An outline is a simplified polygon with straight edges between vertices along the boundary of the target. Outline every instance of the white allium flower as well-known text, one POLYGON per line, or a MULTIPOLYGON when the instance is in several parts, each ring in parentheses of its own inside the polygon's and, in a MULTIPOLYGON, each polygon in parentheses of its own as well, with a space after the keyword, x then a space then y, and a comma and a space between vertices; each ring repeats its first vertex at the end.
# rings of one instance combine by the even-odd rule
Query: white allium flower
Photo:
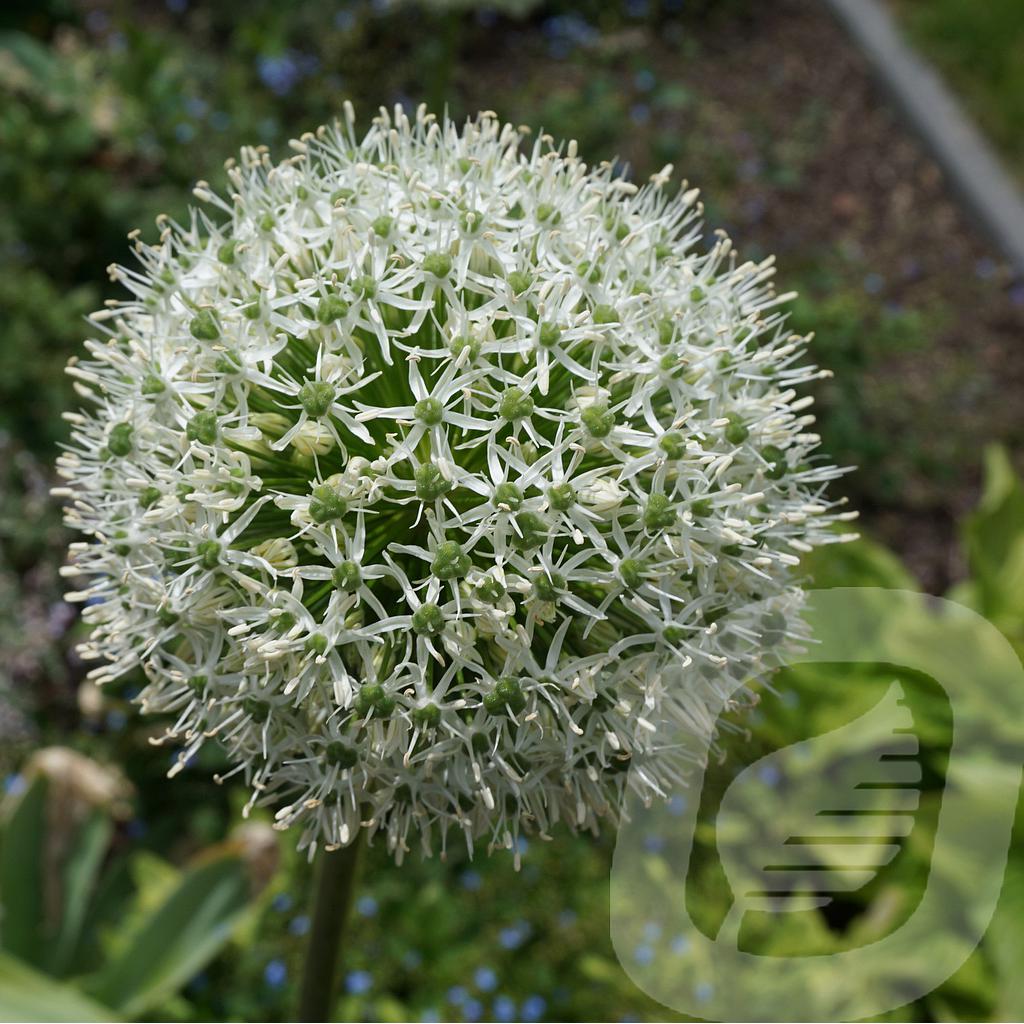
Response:
POLYGON ((747 671, 740 649, 779 640, 780 624, 748 620, 739 609, 754 599, 799 597, 792 569, 838 517, 822 490, 837 471, 811 454, 818 440, 795 386, 815 377, 770 285, 772 261, 740 264, 724 234, 704 254, 697 192, 665 195, 670 167, 641 189, 543 138, 524 151, 524 132, 484 114, 461 128, 425 113, 382 112, 360 140, 349 104, 344 122, 292 143, 298 155, 275 165, 263 149, 246 149, 228 171, 232 193, 224 199, 200 182, 195 194, 213 209, 182 225, 166 220, 158 245, 136 244, 141 270, 111 269, 132 296, 93 316, 104 336, 68 368, 91 411, 72 415, 73 443, 61 460, 69 522, 89 537, 72 549, 93 634, 85 654, 107 661, 93 676, 104 683, 142 664, 148 680, 141 709, 168 715, 182 765, 208 738, 222 743, 258 801, 275 803, 279 826, 301 825, 303 844, 344 845, 363 826, 402 856, 413 833, 427 851, 452 830, 508 847, 522 826, 544 835, 559 820, 587 828, 616 808, 626 783, 651 796, 664 792, 682 770, 658 721, 703 734, 724 671, 747 671))

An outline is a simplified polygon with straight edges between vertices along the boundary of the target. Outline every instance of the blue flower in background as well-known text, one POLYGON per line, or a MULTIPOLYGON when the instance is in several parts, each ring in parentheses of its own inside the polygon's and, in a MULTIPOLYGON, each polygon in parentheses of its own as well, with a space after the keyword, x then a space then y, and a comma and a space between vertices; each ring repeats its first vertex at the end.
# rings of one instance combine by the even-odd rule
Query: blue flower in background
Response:
POLYGON ((308 933, 310 926, 310 919, 308 915, 299 915, 292 919, 289 923, 288 929, 291 934, 295 936, 303 936, 308 933))
POLYGON ((458 985, 450 988, 447 993, 448 1002, 453 1005, 460 1006, 464 1004, 469 997, 468 991, 464 986, 458 985))
POLYGON ((544 997, 538 994, 531 994, 522 1003, 520 1014, 520 1019, 525 1022, 533 1022, 540 1021, 543 1017, 547 1007, 547 1003, 544 997))
POLYGON ((283 960, 276 958, 267 963, 264 969, 264 979, 267 986, 273 989, 279 989, 283 987, 287 980, 287 967, 283 960))
POLYGON ((639 91, 647 92, 654 88, 656 81, 656 76, 652 70, 646 68, 637 71, 634 76, 634 85, 639 91))
POLYGON ((645 966, 653 962, 655 957, 655 953, 652 947, 646 944, 642 944, 635 949, 634 954, 634 958, 638 964, 645 966))
POLYGON ((476 969, 474 976, 474 983, 479 990, 486 992, 491 992, 497 985, 498 979, 496 973, 491 967, 483 966, 476 969))
POLYGON ((462 887, 469 891, 477 891, 481 888, 482 882, 481 875, 476 871, 471 869, 462 873, 459 880, 462 887))
POLYGON ((292 907, 293 903, 291 895, 283 892, 275 896, 271 904, 271 908, 276 911, 283 913, 288 911, 292 907))
POLYGON ((517 1020, 517 1007, 515 1001, 508 996, 502 995, 498 995, 495 999, 492 1005, 492 1015, 494 1020, 500 1022, 511 1022, 517 1020))
POLYGON ((650 119, 651 113, 649 105, 645 103, 637 103, 632 106, 630 110, 630 119, 637 125, 647 124, 650 119))
POLYGON ((346 977, 345 982, 345 989, 349 994, 358 995, 366 993, 372 988, 373 980, 369 972, 363 970, 351 971, 346 977))
POLYGON ((520 921, 502 929, 499 933, 499 942, 502 947, 508 950, 514 950, 520 947, 529 937, 532 930, 529 924, 524 921, 520 921))
POLYGON ((181 751, 175 751, 169 755, 169 764, 173 767, 181 763, 184 769, 188 769, 194 766, 197 762, 197 755, 193 754, 186 758, 181 758, 181 751))
POLYGON ((113 709, 106 715, 106 726, 109 731, 116 732, 122 731, 125 727, 127 723, 127 717, 125 713, 119 709, 113 709))
POLYGON ((5 794, 13 796, 19 795, 26 789, 26 784, 24 776, 19 773, 12 773, 5 777, 3 786, 5 794))
POLYGON ((659 853, 666 847, 666 841, 664 837, 656 833, 649 833, 644 837, 643 844, 645 850, 650 853, 659 853))
POLYGON ((360 898, 356 904, 356 909, 360 916, 367 917, 372 917, 376 915, 378 911, 378 904, 375 898, 367 895, 360 898))
POLYGON ((287 55, 273 56, 260 56, 257 61, 257 72, 262 82, 273 92, 278 95, 285 95, 290 92, 301 77, 295 62, 287 55))
POLYGON ((208 103, 200 97, 196 96, 190 96, 185 99, 184 104, 186 112, 191 116, 195 118, 201 118, 205 117, 209 109, 208 103))
POLYGON ((304 78, 316 71, 319 66, 319 60, 315 55, 292 50, 288 50, 280 54, 272 55, 262 55, 257 58, 257 73, 264 85, 277 95, 282 96, 286 95, 304 78))
POLYGON ((598 30, 578 14, 571 13, 563 15, 557 15, 547 18, 542 25, 542 30, 548 41, 548 48, 550 55, 559 60, 569 55, 575 48, 593 43, 599 36, 598 30))
POLYGON ((418 101, 414 100, 410 95, 402 91, 396 91, 391 94, 390 100, 391 106, 399 105, 407 109, 415 109, 418 101))
POLYGON ((483 1015, 483 1006, 481 1002, 475 999, 468 999, 462 1006, 463 1017, 466 1022, 475 1022, 481 1020, 483 1015))

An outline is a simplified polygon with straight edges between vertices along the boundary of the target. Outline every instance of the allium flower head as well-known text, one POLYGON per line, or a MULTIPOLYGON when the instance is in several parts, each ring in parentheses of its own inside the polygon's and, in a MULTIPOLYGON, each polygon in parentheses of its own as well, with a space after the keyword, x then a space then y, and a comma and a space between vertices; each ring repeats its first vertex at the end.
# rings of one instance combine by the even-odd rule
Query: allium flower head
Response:
POLYGON ((639 190, 606 165, 591 169, 546 137, 524 148, 524 132, 484 114, 464 126, 382 111, 361 139, 348 105, 344 122, 293 142, 296 155, 275 165, 263 149, 247 149, 229 168, 230 196, 195 188, 210 210, 181 225, 166 219, 158 244, 135 243, 141 270, 111 270, 132 295, 92 317, 103 336, 69 370, 90 411, 71 415, 74 442, 62 460, 71 523, 89 537, 72 550, 93 635, 85 653, 106 661, 93 675, 102 683, 141 665, 148 679, 141 709, 166 714, 183 763, 209 738, 221 743, 259 801, 275 804, 279 826, 301 825, 303 844, 343 845, 362 827, 381 833, 399 857, 417 835, 426 849, 452 831, 510 848, 521 826, 544 834, 559 820, 584 828, 615 809, 626 784, 656 796, 681 770, 657 722, 705 734, 714 697, 735 659, 736 639, 777 642, 780 625, 746 621, 740 609, 751 600, 799 595, 791 575, 801 553, 828 539, 834 511, 821 492, 836 471, 810 454, 818 442, 794 386, 814 376, 770 286, 773 262, 739 263, 723 234, 705 254, 696 191, 667 196, 668 168, 639 190))

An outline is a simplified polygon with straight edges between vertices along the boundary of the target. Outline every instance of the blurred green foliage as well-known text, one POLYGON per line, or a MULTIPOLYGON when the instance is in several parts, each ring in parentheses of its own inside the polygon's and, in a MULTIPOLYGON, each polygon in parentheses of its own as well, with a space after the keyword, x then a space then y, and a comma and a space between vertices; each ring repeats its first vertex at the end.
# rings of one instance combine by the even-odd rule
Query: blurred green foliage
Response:
MULTIPOLYGON (((265 143, 280 155, 290 136, 336 116, 343 98, 351 98, 364 118, 381 103, 430 101, 460 117, 486 106, 559 137, 575 137, 587 159, 618 157, 640 180, 669 161, 704 189, 709 228, 725 225, 749 256, 765 255, 757 227, 777 197, 796 197, 813 185, 811 171, 828 130, 829 108, 810 93, 784 119, 785 131, 762 111, 740 112, 679 71, 702 63, 702 39, 717 32, 740 38, 756 7, 748 0, 641 0, 533 3, 509 16, 482 3, 454 7, 400 0, 291 5, 256 0, 243 6, 172 0, 142 6, 53 0, 35 5, 6 4, 0 23, 0 308, 0 427, 46 458, 66 433, 59 414, 75 400, 61 368, 89 331, 83 317, 115 293, 104 272, 111 262, 132 262, 126 236, 135 227, 152 239, 158 212, 185 217, 192 183, 199 178, 222 182, 222 162, 244 144, 265 143)), ((820 430, 832 455, 863 470, 842 485, 860 504, 893 505, 914 487, 933 503, 949 483, 951 461, 972 459, 973 436, 958 445, 957 422, 938 423, 951 381, 936 380, 915 409, 893 399, 899 384, 886 370, 909 351, 925 351, 948 318, 941 294, 908 308, 879 300, 884 271, 847 247, 833 250, 826 230, 817 247, 788 257, 783 284, 802 293, 793 326, 817 332, 817 361, 835 370, 834 382, 820 388, 820 430), (905 440, 898 453, 885 441, 896 432, 905 440)))
MULTIPOLYGON (((150 238, 156 213, 184 216, 194 180, 220 181, 223 160, 244 143, 265 142, 281 155, 288 137, 334 116, 347 96, 365 118, 380 103, 445 100, 458 118, 482 106, 579 142, 586 159, 621 158, 640 179, 669 161, 704 188, 709 225, 730 227, 751 257, 764 256, 757 234, 789 236, 770 216, 774 200, 808 193, 831 112, 812 94, 785 113, 785 131, 763 113, 742 114, 684 71, 702 58, 703 32, 743 41, 752 0, 542 1, 514 19, 486 9, 455 14, 413 3, 236 3, 43 1, 6 3, 0 11, 0 650, 0 770, 12 791, 0 851, 0 901, 22 900, 21 920, 48 921, 47 954, 0 921, 0 1018, 97 1019, 120 1014, 166 1020, 285 1019, 293 1003, 307 920, 302 905, 310 871, 282 839, 279 868, 261 895, 250 901, 231 828, 241 812, 239 792, 208 781, 221 765, 213 750, 171 784, 164 779, 169 757, 131 707, 137 679, 100 696, 81 681, 57 571, 65 538, 48 494, 47 462, 66 431, 59 414, 75 400, 61 368, 89 331, 82 318, 113 294, 103 268, 128 258, 127 232, 138 226, 150 238), (47 843, 40 793, 13 770, 38 742, 66 741, 71 730, 76 749, 124 766, 135 788, 129 820, 100 815, 76 830, 56 867, 37 852, 47 843), (159 915, 215 889, 224 896, 219 914, 190 921, 189 944, 145 945, 139 937, 178 930, 159 915), (146 972, 130 957, 137 944, 155 956, 146 972)), ((607 876, 615 838, 559 835, 550 843, 530 840, 517 875, 510 852, 471 860, 463 850, 396 868, 378 847, 366 857, 338 1015, 342 1019, 665 1019, 665 1011, 638 991, 616 960, 609 939, 607 876)), ((923 374, 933 404, 921 415, 898 368, 911 356, 924 362, 951 314, 945 295, 930 293, 911 306, 883 300, 881 269, 850 245, 835 243, 823 224, 821 245, 784 253, 784 285, 802 292, 792 309, 794 330, 817 333, 812 357, 835 374, 819 386, 819 429, 836 461, 862 467, 846 486, 862 506, 902 506, 912 479, 950 487, 978 456, 956 413, 943 407, 943 382, 923 374)), ((912 31, 961 84, 996 137, 1021 160, 1021 13, 1016 0, 902 0, 912 31)), ((962 528, 970 578, 950 595, 989 616, 1024 651, 1024 497, 1006 456, 992 452, 982 504, 962 528)), ((1014 1019, 1024 1014, 1024 869, 1018 837, 999 914, 986 943, 964 970, 925 1001, 893 1019, 1014 1019)), ((867 707, 893 675, 866 668, 810 678, 793 669, 751 717, 752 741, 732 750, 721 777, 767 750, 821 731, 867 707)), ((903 854, 892 877, 777 942, 835 944, 919 889, 929 862, 927 834, 903 854)), ((916 586, 897 557, 866 541, 834 547, 808 567, 820 585, 916 586)), ((916 716, 930 728, 927 755, 939 765, 948 733, 948 709, 937 687, 909 678, 916 716)), ((725 878, 711 861, 701 881, 706 916, 725 908, 725 878)))
POLYGON ((1016 0, 987 0, 983 4, 970 0, 896 0, 896 9, 914 40, 954 83, 967 102, 971 110, 1014 166, 1020 178, 1024 181, 1024 7, 1016 0))
POLYGON ((922 459, 921 443, 928 439, 911 429, 905 432, 903 443, 894 452, 893 438, 894 412, 900 409, 905 383, 899 376, 885 371, 893 356, 925 351, 936 327, 934 314, 930 317, 916 310, 886 308, 862 292, 838 288, 833 275, 816 275, 793 303, 791 325, 796 333, 815 335, 812 350, 816 362, 833 375, 816 390, 825 412, 822 427, 831 457, 840 465, 857 467, 858 486, 880 502, 899 501, 905 481, 904 460, 922 459))
POLYGON ((159 1008, 218 952, 241 921, 276 864, 276 843, 267 825, 261 837, 229 841, 207 848, 182 870, 144 850, 116 850, 115 825, 122 798, 115 778, 95 763, 60 748, 49 748, 32 759, 38 768, 9 807, 0 837, 0 1020, 131 1020, 159 1008))
MULTIPOLYGON (((970 852, 935 845, 954 717, 945 691, 929 677, 892 664, 796 664, 776 674, 757 707, 743 718, 744 733, 724 736, 721 763, 708 769, 701 795, 695 846, 688 877, 688 910, 708 937, 717 936, 738 895, 723 867, 730 844, 750 835, 750 821, 730 838, 722 818, 739 776, 752 764, 758 774, 745 773, 745 793, 766 823, 791 813, 792 791, 772 775, 773 751, 792 751, 792 745, 845 728, 885 702, 895 681, 902 687, 901 703, 911 714, 922 772, 914 826, 894 859, 861 888, 838 894, 822 908, 771 914, 756 910, 742 919, 741 948, 764 956, 823 955, 859 947, 883 938, 910 917, 929 884, 950 884, 969 891, 973 881, 964 874, 970 852)), ((1024 803, 1019 803, 1001 898, 986 937, 958 971, 932 992, 878 1020, 1017 1021, 1024 1011, 1024 990, 1019 977, 1024 901, 1024 803)), ((970 575, 947 596, 989 618, 1024 660, 1024 615, 1020 575, 1024 568, 1024 488, 1001 448, 986 452, 986 492, 979 506, 962 524, 961 535, 970 575)), ((865 538, 811 554, 803 564, 816 587, 875 587, 899 590, 918 590, 918 584, 893 553, 865 538)), ((1011 713, 972 746, 967 776, 977 788, 976 800, 984 802, 991 773, 1019 768, 1007 759, 1020 749, 1024 723, 1011 713)), ((681 855, 670 828, 645 836, 648 875, 673 883, 681 855)), ((985 650, 969 651, 969 660, 978 667, 971 698, 980 708, 999 700, 998 689, 986 693, 985 650)), ((653 937, 646 942, 637 922, 637 964, 668 970, 673 958, 655 960, 654 946, 665 941, 652 921, 653 937)), ((828 771, 835 772, 834 747, 822 746, 828 771)), ((912 975, 914 964, 900 962, 898 969, 912 975)), ((826 785, 825 795, 833 799, 834 776, 826 785)), ((989 707, 983 718, 990 723, 995 720, 989 707)), ((666 887, 666 902, 675 892, 666 887)))
MULTIPOLYGON (((523 841, 518 851, 523 869, 516 873, 511 852, 473 859, 455 847, 444 860, 414 857, 396 867, 380 847, 369 849, 358 888, 337 1019, 502 1019, 666 1019, 665 1011, 635 988, 613 954, 609 936, 608 879, 614 836, 574 837, 560 831, 551 842, 523 841)), ((203 921, 190 917, 190 941, 158 950, 171 958, 190 952, 192 969, 224 940, 229 947, 200 973, 187 976, 184 968, 150 968, 162 986, 135 994, 146 975, 128 967, 148 947, 135 937, 166 928, 146 922, 199 885, 152 851, 170 845, 169 826, 187 819, 184 808, 155 805, 129 828, 93 816, 64 851, 64 870, 76 873, 63 898, 74 902, 59 916, 102 936, 99 947, 85 940, 54 946, 40 959, 38 940, 12 932, 8 893, 17 895, 14 922, 43 920, 31 907, 45 883, 70 875, 26 873, 26 864, 48 864, 47 857, 26 849, 46 842, 37 786, 19 800, 0 841, 0 900, 6 907, 0 943, 20 961, 0 960, 0 969, 22 1020, 42 1011, 93 1020, 74 999, 78 991, 110 1008, 146 1008, 162 1020, 283 1019, 293 1002, 308 922, 301 904, 310 873, 286 840, 280 843, 281 867, 249 911, 227 868, 209 881, 227 887, 223 913, 236 927, 205 938, 203 921), (72 982, 49 988, 43 1005, 39 978, 19 961, 72 982), (136 909, 114 913, 102 907, 101 897, 136 909), (94 971, 99 953, 119 964, 94 971), (57 970, 53 958, 60 948, 73 949, 57 970), (120 874, 120 884, 102 884, 103 878, 120 874), (92 962, 94 973, 76 973, 92 962)), ((713 928, 732 898, 716 853, 715 804, 739 769, 766 753, 854 720, 881 699, 895 677, 903 683, 921 746, 924 777, 918 823, 896 860, 870 884, 825 909, 779 921, 754 923, 748 940, 764 952, 828 952, 879 937, 911 911, 927 880, 950 731, 950 710, 944 692, 929 679, 886 665, 819 665, 786 669, 743 722, 749 734, 725 739, 723 763, 707 777, 692 887, 695 919, 713 928)), ((1000 449, 987 453, 987 484, 982 502, 961 528, 970 574, 949 596, 990 617, 1024 658, 1024 487, 1000 449)), ((1024 992, 1019 975, 1024 899, 1024 815, 1019 815, 1003 896, 987 939, 957 974, 918 1003, 884 1016, 886 1020, 1008 1020, 1024 1013, 1024 992)), ((916 583, 894 554, 863 538, 816 553, 804 566, 817 586, 872 586, 916 590, 916 583)), ((238 857, 238 847, 222 837, 238 811, 236 796, 214 816, 205 833, 214 847, 192 860, 203 866, 238 857)), ((208 766, 164 787, 192 785, 194 811, 208 766)), ((650 836, 652 855, 665 839, 650 836)))

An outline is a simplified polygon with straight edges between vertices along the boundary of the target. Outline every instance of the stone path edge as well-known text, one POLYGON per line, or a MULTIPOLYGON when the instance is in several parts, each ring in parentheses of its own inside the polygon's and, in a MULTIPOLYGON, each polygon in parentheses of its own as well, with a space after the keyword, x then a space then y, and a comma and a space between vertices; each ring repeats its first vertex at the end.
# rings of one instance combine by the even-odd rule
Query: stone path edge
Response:
POLYGON ((986 139, 982 135, 937 71, 906 43, 890 12, 877 0, 823 0, 826 5, 866 57, 883 84, 946 175, 953 189, 1009 260, 1018 275, 1024 276, 1024 197, 986 139))

